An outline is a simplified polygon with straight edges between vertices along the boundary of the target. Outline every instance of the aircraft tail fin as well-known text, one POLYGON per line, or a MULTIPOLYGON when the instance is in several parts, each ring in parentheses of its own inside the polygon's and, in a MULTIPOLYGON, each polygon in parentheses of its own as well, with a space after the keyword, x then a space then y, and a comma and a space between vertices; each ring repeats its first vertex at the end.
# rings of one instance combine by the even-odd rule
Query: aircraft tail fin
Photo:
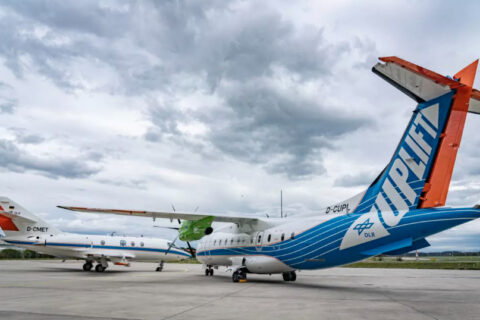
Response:
POLYGON ((33 237, 42 235, 43 236, 60 233, 58 229, 43 220, 39 217, 34 215, 17 203, 6 197, 0 197, 0 228, 5 234, 7 239, 14 237, 33 237))
MULTIPOLYGON (((359 198, 354 197, 358 204, 352 212, 385 211, 394 211, 396 215, 390 215, 393 220, 402 218, 404 212, 417 208, 427 208, 445 205, 447 195, 459 145, 461 140, 467 112, 480 113, 480 92, 472 87, 478 63, 477 60, 459 72, 452 78, 446 77, 396 57, 379 58, 385 63, 380 63, 373 67, 374 72, 419 103, 413 112, 411 119, 389 164, 359 198)), ((389 225, 395 225, 396 221, 384 221, 389 225)))

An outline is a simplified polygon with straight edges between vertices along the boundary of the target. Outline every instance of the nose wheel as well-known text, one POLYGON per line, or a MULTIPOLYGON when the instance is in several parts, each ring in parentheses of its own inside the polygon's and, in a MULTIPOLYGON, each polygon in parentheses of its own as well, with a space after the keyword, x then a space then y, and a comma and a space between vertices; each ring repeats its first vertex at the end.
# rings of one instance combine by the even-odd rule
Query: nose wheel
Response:
POLYGON ((156 268, 156 272, 161 272, 163 269, 164 265, 164 261, 162 261, 158 264, 160 265, 156 268))
POLYGON ((291 271, 289 272, 285 272, 281 275, 283 275, 283 280, 286 281, 295 281, 296 279, 296 275, 295 271, 291 271))
POLYGON ((214 269, 210 267, 209 267, 205 269, 205 275, 208 276, 213 276, 214 274, 214 269))

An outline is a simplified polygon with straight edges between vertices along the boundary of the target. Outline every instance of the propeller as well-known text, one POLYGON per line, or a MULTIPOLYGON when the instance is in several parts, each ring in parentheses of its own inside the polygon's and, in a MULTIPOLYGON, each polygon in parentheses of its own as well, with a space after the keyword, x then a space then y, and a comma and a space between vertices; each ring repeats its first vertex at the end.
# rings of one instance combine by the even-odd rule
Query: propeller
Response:
POLYGON ((178 239, 179 235, 177 235, 173 241, 169 243, 169 246, 166 252, 165 251, 165 255, 167 255, 173 246, 176 240, 178 239))
MULTIPOLYGON (((166 252, 165 253, 166 256, 174 245, 179 236, 179 234, 178 234, 173 241, 169 243, 169 246, 166 252)), ((185 242, 187 243, 189 250, 189 251, 193 258, 197 258, 196 257, 195 253, 189 241, 185 242)), ((173 212, 176 212, 175 206, 172 203, 171 207, 172 205, 173 212)), ((181 220, 179 219, 177 219, 178 223, 181 224, 181 220)), ((196 213, 199 208, 198 205, 195 210, 196 213)))

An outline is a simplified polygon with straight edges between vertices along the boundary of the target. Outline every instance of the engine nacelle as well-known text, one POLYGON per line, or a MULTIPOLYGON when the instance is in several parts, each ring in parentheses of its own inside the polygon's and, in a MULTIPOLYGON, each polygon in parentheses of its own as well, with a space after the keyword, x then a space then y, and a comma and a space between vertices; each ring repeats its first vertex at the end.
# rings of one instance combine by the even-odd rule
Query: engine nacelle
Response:
POLYGON ((242 265, 246 267, 249 272, 254 273, 264 274, 277 273, 281 273, 295 270, 288 266, 279 260, 272 257, 266 256, 248 256, 243 258, 242 265))

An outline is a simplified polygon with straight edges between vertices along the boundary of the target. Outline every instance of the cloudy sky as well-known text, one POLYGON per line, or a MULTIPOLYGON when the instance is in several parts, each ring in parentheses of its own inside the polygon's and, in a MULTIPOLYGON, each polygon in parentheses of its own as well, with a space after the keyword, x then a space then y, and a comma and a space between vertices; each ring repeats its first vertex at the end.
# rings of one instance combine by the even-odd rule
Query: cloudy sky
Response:
MULTIPOLYGON (((0 126, 0 194, 10 197, 66 231, 105 233, 114 231, 131 235, 175 236, 154 226, 151 220, 92 215, 79 215, 57 209, 58 204, 157 210, 170 210, 172 203, 178 210, 191 211, 198 207, 204 212, 274 215, 279 214, 279 190, 284 189, 286 211, 289 215, 318 212, 320 208, 351 196, 362 190, 385 166, 403 132, 415 103, 369 71, 380 56, 396 55, 441 73, 451 75, 480 56, 478 3, 466 0, 461 6, 452 1, 337 1, 330 3, 314 1, 11 1, 0 1, 0 126)), ((480 202, 479 116, 469 116, 448 199, 448 205, 473 205, 480 202)), ((432 250, 480 250, 480 220, 431 237, 432 250)))

